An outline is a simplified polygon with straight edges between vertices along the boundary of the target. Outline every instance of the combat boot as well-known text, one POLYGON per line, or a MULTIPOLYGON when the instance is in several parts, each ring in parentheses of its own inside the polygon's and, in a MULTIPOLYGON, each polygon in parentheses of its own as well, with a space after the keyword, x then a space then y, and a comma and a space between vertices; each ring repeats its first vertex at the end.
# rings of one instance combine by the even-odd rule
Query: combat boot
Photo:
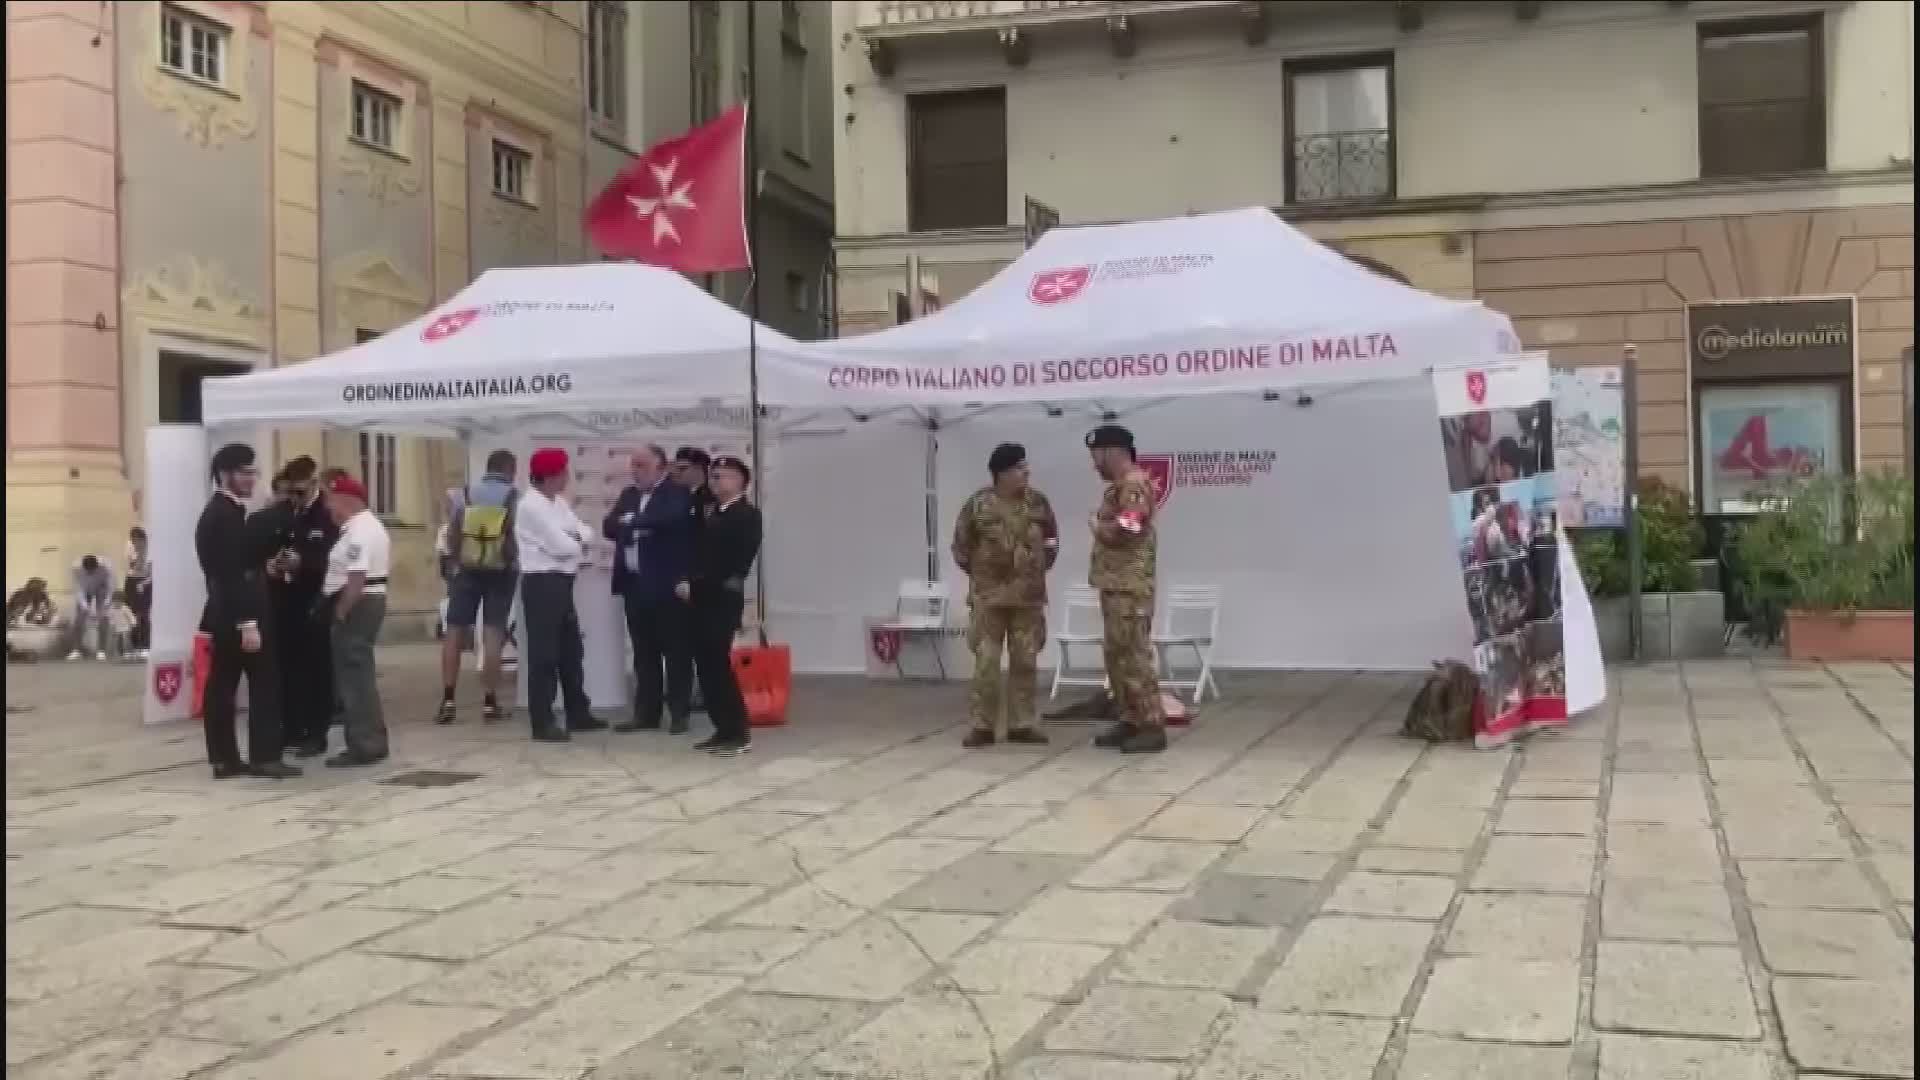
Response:
POLYGON ((1095 746, 1103 748, 1119 748, 1133 735, 1135 730, 1134 725, 1126 721, 1117 721, 1093 740, 1095 746))
POLYGON ((1168 743, 1164 727, 1155 726, 1138 728, 1132 731, 1118 747, 1123 754, 1144 753, 1157 753, 1165 750, 1168 743))

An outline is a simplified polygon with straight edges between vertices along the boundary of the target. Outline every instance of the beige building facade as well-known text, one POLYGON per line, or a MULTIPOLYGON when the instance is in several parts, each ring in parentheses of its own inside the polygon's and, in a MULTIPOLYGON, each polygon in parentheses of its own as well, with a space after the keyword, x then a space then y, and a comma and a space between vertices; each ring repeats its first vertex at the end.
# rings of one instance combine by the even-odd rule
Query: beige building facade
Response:
POLYGON ((1912 346, 1913 5, 1889 0, 1842 3, 1666 2, 1039 3, 982 1, 836 3, 838 315, 843 333, 882 326, 970 290, 1021 251, 1026 200, 1046 204, 1069 226, 1267 204, 1316 236, 1440 294, 1479 298, 1513 316, 1529 346, 1549 349, 1558 365, 1617 364, 1630 343, 1638 352, 1638 444, 1643 470, 1687 487, 1709 511, 1733 500, 1715 470, 1744 415, 1790 415, 1788 439, 1832 469, 1900 467, 1912 427, 1902 365, 1912 346), (1787 347, 1809 335, 1845 349, 1787 347), (1725 341, 1772 343, 1728 351, 1725 341))
MULTIPOLYGON (((139 520, 145 429, 158 422, 198 422, 201 379, 303 360, 349 346, 412 319, 493 266, 560 264, 594 258, 581 233, 582 207, 637 149, 716 114, 748 93, 746 3, 473 0, 465 3, 152 0, 8 3, 7 587, 41 576, 62 591, 71 564, 90 552, 120 563, 128 528, 139 520)), ((791 333, 816 338, 828 327, 832 164, 829 5, 761 3, 755 13, 763 188, 763 315, 791 333)), ((430 549, 446 488, 460 482, 467 463, 454 443, 315 429, 223 433, 256 441, 269 463, 305 453, 363 475, 394 538, 395 612, 430 613, 440 590, 430 549)), ((711 287, 736 302, 745 298, 745 275, 722 275, 711 287)))

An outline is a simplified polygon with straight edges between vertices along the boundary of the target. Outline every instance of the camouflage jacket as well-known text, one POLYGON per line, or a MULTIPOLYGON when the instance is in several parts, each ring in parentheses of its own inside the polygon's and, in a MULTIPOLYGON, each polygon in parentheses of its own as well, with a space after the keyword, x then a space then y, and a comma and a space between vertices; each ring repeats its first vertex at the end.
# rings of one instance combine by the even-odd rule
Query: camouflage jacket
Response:
POLYGON ((1157 546, 1155 530, 1156 499, 1152 483, 1142 470, 1134 469, 1106 488, 1096 516, 1090 560, 1089 584, 1097 590, 1149 597, 1154 592, 1157 563, 1157 546))
POLYGON ((1057 553, 1058 524, 1046 496, 1030 488, 1017 500, 1005 499, 989 486, 974 493, 961 507, 953 530, 952 553, 955 563, 970 575, 969 600, 974 606, 1045 606, 1047 599, 1045 579, 1057 553))

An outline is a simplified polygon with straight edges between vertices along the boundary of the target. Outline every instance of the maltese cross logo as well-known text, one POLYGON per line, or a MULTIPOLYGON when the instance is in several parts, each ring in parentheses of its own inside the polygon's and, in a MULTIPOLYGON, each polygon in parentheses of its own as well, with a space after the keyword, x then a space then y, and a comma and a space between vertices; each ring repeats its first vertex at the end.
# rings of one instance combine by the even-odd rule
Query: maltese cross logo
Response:
POLYGON ((691 197, 692 182, 688 181, 676 183, 675 178, 679 162, 676 157, 660 165, 649 165, 648 169, 655 181, 657 189, 654 197, 626 196, 639 219, 650 223, 653 243, 656 247, 669 240, 678 245, 681 240, 670 211, 674 210, 692 212, 698 209, 691 197))
POLYGON ((432 321, 422 330, 421 336, 423 341, 430 343, 437 342, 460 332, 479 318, 482 312, 477 308, 469 308, 443 314, 432 321))
POLYGON ((1041 272, 1035 275, 1030 284, 1028 292, 1029 299, 1035 304, 1050 305, 1070 301, 1079 295, 1089 282, 1092 266, 1078 266, 1041 272))

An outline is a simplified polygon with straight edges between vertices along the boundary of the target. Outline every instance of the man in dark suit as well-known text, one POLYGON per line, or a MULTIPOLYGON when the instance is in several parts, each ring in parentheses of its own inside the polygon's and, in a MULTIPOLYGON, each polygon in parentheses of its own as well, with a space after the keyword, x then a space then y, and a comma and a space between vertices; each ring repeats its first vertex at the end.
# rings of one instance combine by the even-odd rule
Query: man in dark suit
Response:
POLYGON ((224 446, 213 456, 211 471, 216 487, 196 526, 195 548, 206 582, 207 598, 200 629, 211 636, 211 664, 205 684, 204 729, 210 765, 216 780, 249 774, 278 779, 299 776, 301 771, 282 762, 279 686, 272 648, 266 579, 273 538, 248 524, 245 502, 251 496, 257 476, 253 448, 237 443, 224 446), (249 686, 249 763, 242 764, 237 744, 235 726, 237 686, 244 673, 249 686))
MULTIPOLYGON (((697 548, 700 532, 714 505, 714 499, 708 484, 708 472, 711 459, 707 452, 691 445, 683 445, 676 450, 671 471, 673 481, 689 493, 689 514, 691 523, 690 544, 697 548)), ((690 712, 705 713, 704 693, 696 674, 690 648, 685 658, 676 665, 685 672, 685 680, 691 687, 690 712)))
POLYGON ((724 455, 711 463, 708 476, 715 504, 702 529, 687 579, 675 587, 675 594, 689 605, 693 624, 694 657, 714 734, 696 747, 721 756, 736 756, 750 749, 748 718, 731 659, 733 642, 742 622, 746 582, 763 538, 760 511, 743 497, 752 474, 745 461, 724 455))
POLYGON ((270 536, 275 558, 269 566, 269 591, 276 659, 282 682, 284 741, 300 757, 323 755, 332 718, 333 681, 328 614, 319 603, 329 553, 339 531, 319 494, 318 467, 310 456, 293 459, 276 478, 276 502, 257 515, 270 536))
POLYGON ((633 719, 615 726, 621 732, 659 729, 663 694, 672 734, 681 734, 689 728, 691 681, 687 610, 673 595, 674 586, 686 578, 694 526, 689 491, 669 478, 667 458, 661 447, 650 445, 636 453, 631 462, 633 483, 625 488, 604 520, 602 534, 615 543, 612 589, 622 598, 634 655, 636 684, 633 719))

